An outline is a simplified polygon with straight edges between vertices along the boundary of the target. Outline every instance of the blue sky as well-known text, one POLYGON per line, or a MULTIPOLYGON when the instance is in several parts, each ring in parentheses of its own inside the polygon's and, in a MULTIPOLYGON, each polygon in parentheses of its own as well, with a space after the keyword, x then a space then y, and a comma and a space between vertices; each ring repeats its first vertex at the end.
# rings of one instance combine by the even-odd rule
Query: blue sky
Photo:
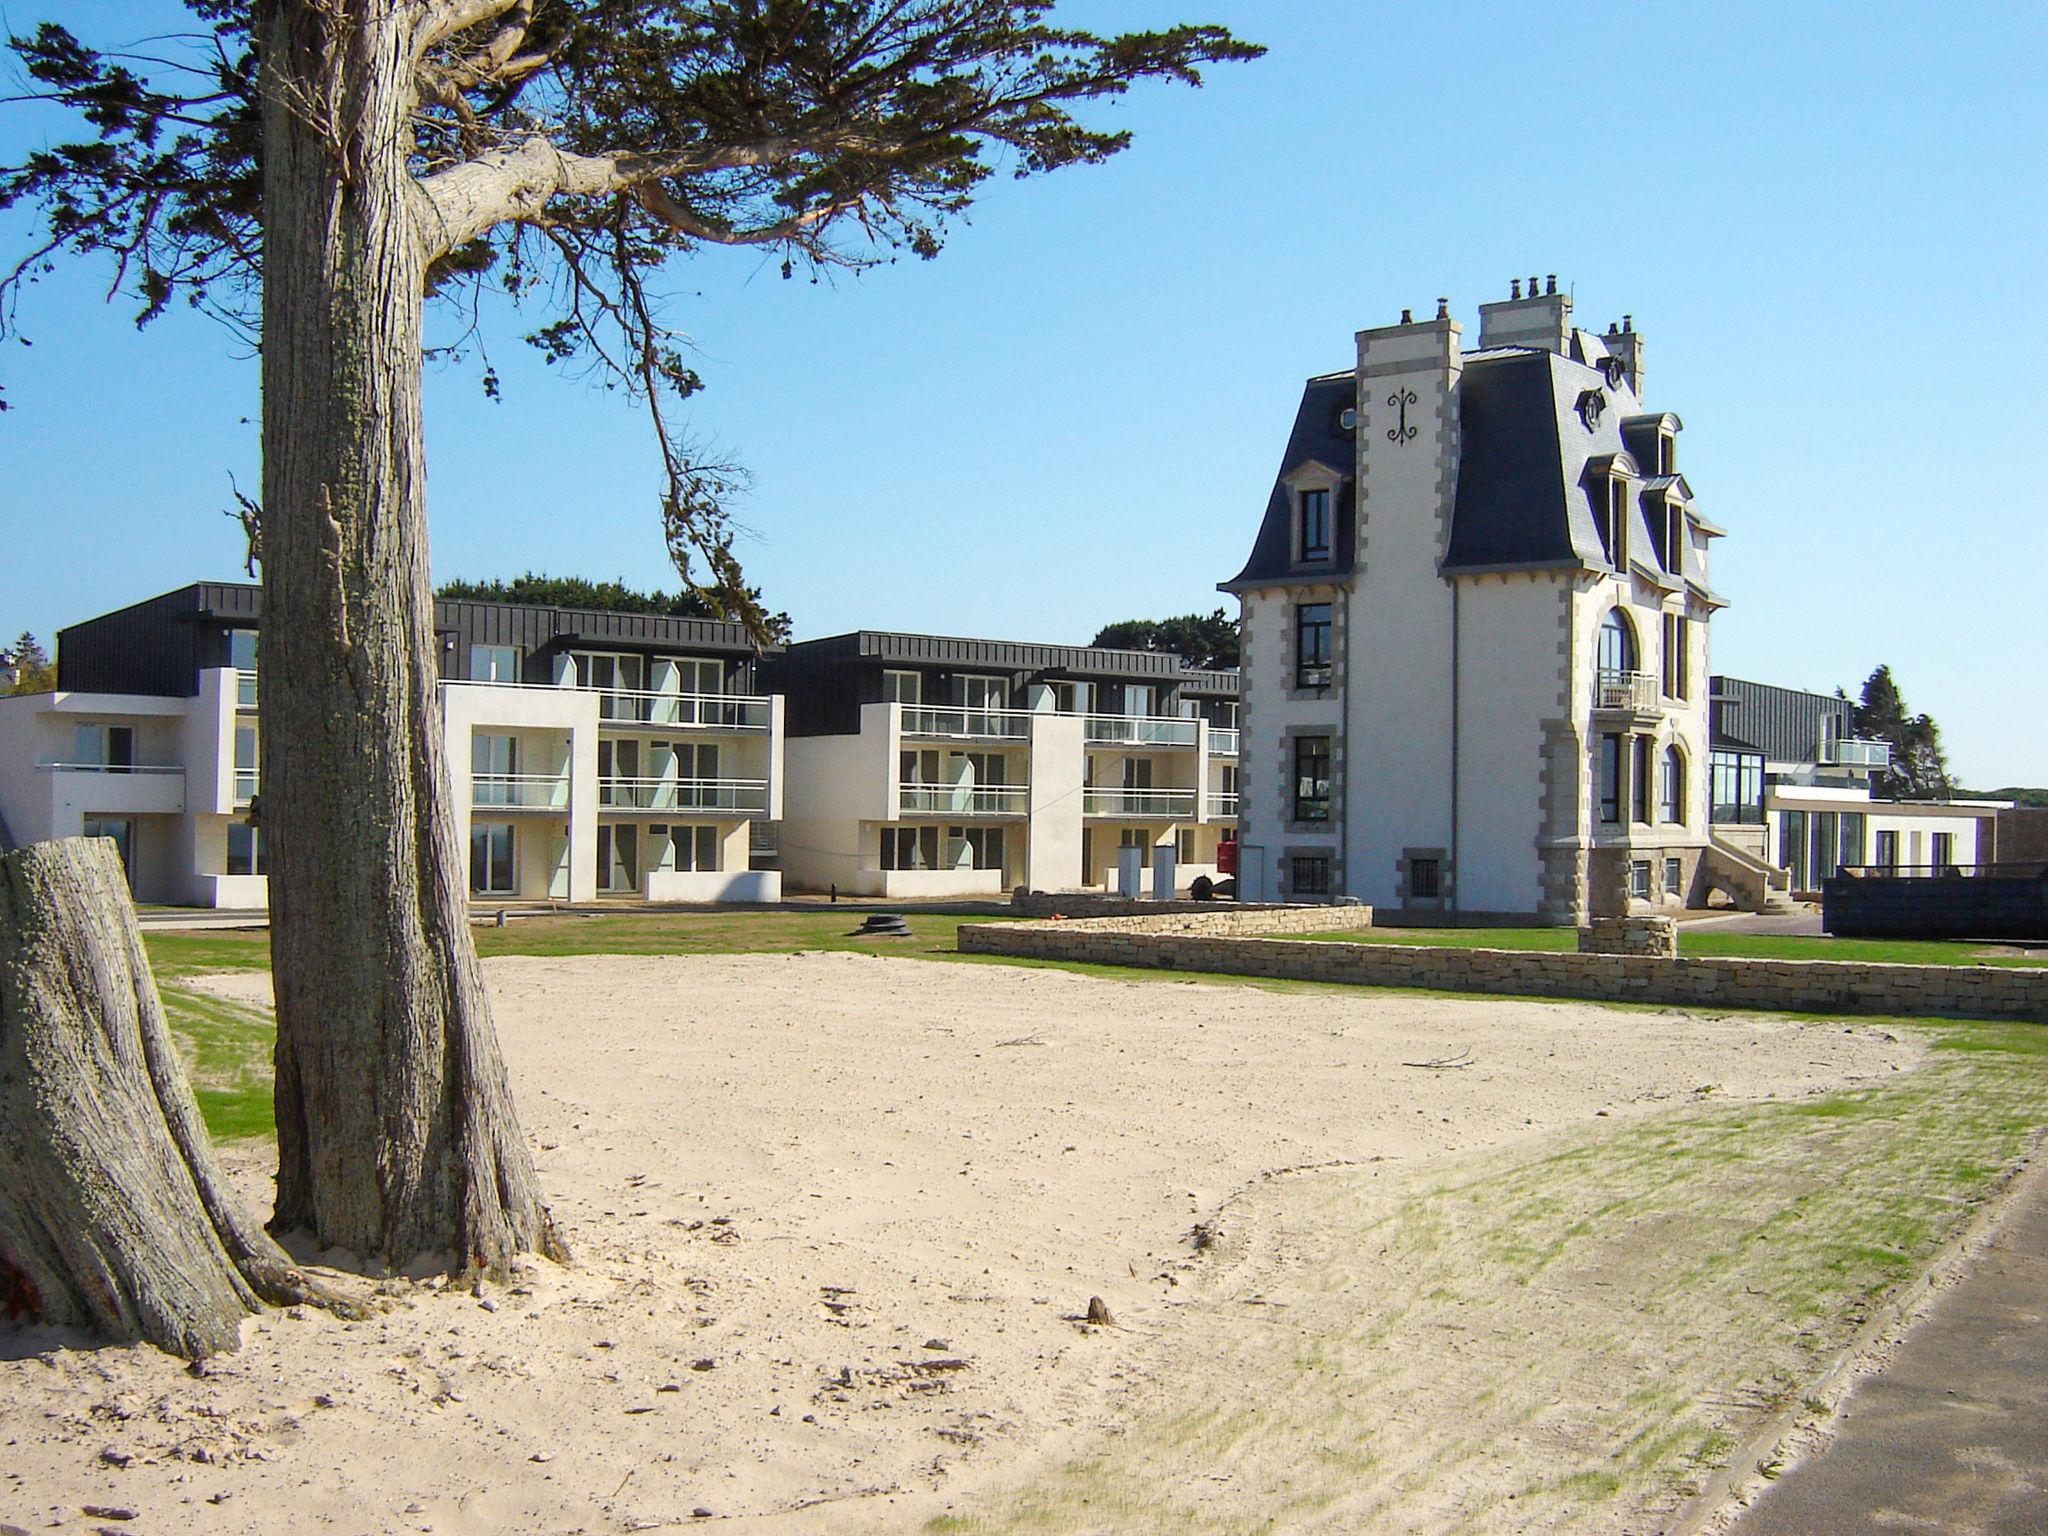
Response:
MULTIPOLYGON (((1770 4, 1370 5, 1340 0, 1092 0, 1061 11, 1097 28, 1218 20, 1272 50, 1196 92, 1153 86, 1097 113, 1138 136, 1113 164, 995 188, 937 261, 790 283, 758 252, 709 252, 674 269, 673 308, 707 381, 691 426, 751 468, 746 564, 803 637, 865 625, 1078 642, 1112 619, 1212 608, 1249 548, 1305 375, 1348 365, 1354 331, 1446 297, 1474 340, 1478 303, 1505 296, 1510 276, 1556 272, 1591 329, 1630 313, 1646 339, 1649 401, 1685 418, 1680 460, 1706 514, 1724 526, 1714 579, 1734 603, 1713 625, 1714 669, 1800 687, 1855 689, 1879 661, 1943 727, 1952 763, 1968 784, 2048 783, 2048 494, 2031 470, 2043 441, 2048 185, 2048 7, 1770 4)), ((256 485, 255 368, 225 332, 185 314, 138 334, 98 268, 63 271, 25 296, 19 319, 34 347, 0 351, 11 410, 0 423, 0 632, 42 632, 191 579, 240 573, 227 481, 256 485)), ((428 432, 436 577, 512 575, 527 567, 656 585, 669 580, 656 521, 653 448, 629 402, 550 375, 504 324, 489 339, 506 398, 485 401, 472 362, 429 372, 428 432)), ((59 11, 88 36, 142 36, 176 13, 150 0, 0 0, 15 29, 59 11)), ((0 108, 0 156, 48 131, 31 113, 0 108)))

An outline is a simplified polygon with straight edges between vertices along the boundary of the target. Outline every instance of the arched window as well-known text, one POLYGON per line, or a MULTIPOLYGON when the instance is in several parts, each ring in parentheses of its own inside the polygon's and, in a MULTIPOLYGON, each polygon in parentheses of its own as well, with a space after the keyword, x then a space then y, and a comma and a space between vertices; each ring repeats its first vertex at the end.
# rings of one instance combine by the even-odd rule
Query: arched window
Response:
POLYGON ((1637 651, 1634 634, 1627 617, 1617 608, 1610 611, 1601 624, 1598 639, 1597 666, 1600 674, 1631 673, 1637 670, 1637 651))
POLYGON ((1666 748, 1660 765, 1659 792, 1660 819, 1666 822, 1682 823, 1685 819, 1685 761, 1680 748, 1675 744, 1666 748))

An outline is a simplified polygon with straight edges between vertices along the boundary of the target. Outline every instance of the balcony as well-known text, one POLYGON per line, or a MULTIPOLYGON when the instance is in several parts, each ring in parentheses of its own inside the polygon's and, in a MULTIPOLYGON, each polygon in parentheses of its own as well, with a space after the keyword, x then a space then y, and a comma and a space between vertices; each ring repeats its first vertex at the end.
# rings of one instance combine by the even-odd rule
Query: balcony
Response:
POLYGON ((926 784, 909 783, 898 785, 898 813, 905 816, 942 815, 965 817, 1021 816, 1029 810, 1029 789, 1027 785, 926 784))
POLYGON ((1113 788, 1105 789, 1088 788, 1083 792, 1083 813, 1088 816, 1155 821, 1190 821, 1195 819, 1197 792, 1192 789, 1113 788))
POLYGON ((51 775, 51 792, 75 803, 84 800, 87 813, 179 814, 185 810, 185 770, 182 766, 54 762, 38 764, 38 771, 51 775))
POLYGON ((1211 755, 1237 757, 1240 751, 1240 732, 1236 729, 1212 727, 1208 734, 1211 755))
POLYGON ((570 784, 568 775, 472 774, 472 806, 476 809, 513 810, 556 810, 566 812, 569 806, 570 784))
POLYGON ((766 780, 718 778, 710 779, 639 778, 611 776, 600 779, 598 797, 599 810, 620 811, 742 814, 761 815, 768 810, 768 784, 766 780))
POLYGON ((1211 791, 1206 798, 1206 817, 1211 820, 1233 820, 1237 817, 1239 797, 1236 792, 1221 792, 1211 791))
POLYGON ((1594 708, 1596 712, 1610 713, 1655 720, 1660 714, 1659 677, 1650 672, 1601 669, 1596 674, 1594 693, 1594 708))
POLYGON ((1888 741, 1863 739, 1841 739, 1822 743, 1819 762, 1827 765, 1873 769, 1889 768, 1891 760, 1892 745, 1888 741))
POLYGON ((764 696, 663 693, 657 691, 600 689, 599 722, 606 727, 645 726, 677 730, 764 731, 771 727, 772 701, 764 696))
POLYGON ((902 707, 901 734, 905 736, 976 739, 981 740, 1020 740, 1029 737, 1032 712, 1008 709, 906 705, 902 707))
POLYGON ((1090 715, 1085 717, 1084 738, 1088 745, 1194 746, 1198 737, 1198 722, 1190 719, 1147 716, 1118 716, 1090 715))

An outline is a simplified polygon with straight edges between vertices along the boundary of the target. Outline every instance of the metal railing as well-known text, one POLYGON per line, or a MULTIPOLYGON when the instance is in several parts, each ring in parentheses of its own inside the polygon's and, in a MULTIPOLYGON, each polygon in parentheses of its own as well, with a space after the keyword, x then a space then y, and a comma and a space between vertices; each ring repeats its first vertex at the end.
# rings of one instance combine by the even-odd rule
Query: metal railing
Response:
POLYGON ((237 708, 255 710, 258 700, 258 673, 252 669, 236 670, 236 698, 237 708))
POLYGON ((1187 820, 1195 817, 1196 791, 1192 789, 1090 789, 1083 790, 1083 815, 1170 820, 1187 820))
POLYGON ((1028 738, 1032 712, 1003 708, 982 708, 967 706, 940 706, 906 705, 902 707, 901 733, 905 735, 1005 739, 1028 738))
POLYGON ((69 772, 118 775, 181 775, 187 770, 181 765, 113 764, 90 762, 51 761, 37 764, 39 771, 69 772))
POLYGON ((1206 801, 1208 817, 1213 819, 1222 818, 1235 818, 1238 814, 1239 795, 1235 792, 1212 792, 1208 793, 1206 801))
POLYGON ((1639 671, 1621 671, 1602 669, 1596 674, 1594 708, 1602 710, 1655 710, 1659 701, 1659 681, 1655 674, 1639 671))
POLYGON ((629 723, 685 729, 767 729, 771 725, 771 700, 766 696, 668 693, 642 690, 602 689, 600 693, 600 721, 606 723, 629 723))
POLYGON ((598 801, 600 809, 656 811, 765 813, 768 806, 768 784, 766 780, 721 778, 685 779, 610 776, 599 779, 598 801))
POLYGON ((567 775, 479 774, 472 774, 472 806, 478 808, 523 809, 567 809, 569 802, 569 779, 567 775))
POLYGON ((1085 717, 1084 738, 1090 744, 1116 744, 1178 746, 1193 746, 1198 738, 1198 722, 1183 718, 1144 716, 1089 715, 1085 717))
POLYGON ((1991 863, 1954 863, 1907 865, 1839 865, 1835 873, 1840 877, 1856 879, 1913 878, 1923 879, 1940 877, 1959 878, 2048 879, 2048 861, 2002 861, 1991 863))
POLYGON ((899 815, 938 814, 968 816, 1016 815, 1025 813, 1029 807, 1029 789, 1027 785, 917 784, 907 783, 898 786, 899 815))
POLYGON ((1208 734, 1209 745, 1212 755, 1223 756, 1238 756, 1240 751, 1240 734, 1237 729, 1212 727, 1208 734))
POLYGON ((1838 766, 1857 766, 1873 768, 1887 768, 1891 761, 1892 745, 1889 741, 1849 738, 1823 744, 1819 758, 1822 763, 1838 766))

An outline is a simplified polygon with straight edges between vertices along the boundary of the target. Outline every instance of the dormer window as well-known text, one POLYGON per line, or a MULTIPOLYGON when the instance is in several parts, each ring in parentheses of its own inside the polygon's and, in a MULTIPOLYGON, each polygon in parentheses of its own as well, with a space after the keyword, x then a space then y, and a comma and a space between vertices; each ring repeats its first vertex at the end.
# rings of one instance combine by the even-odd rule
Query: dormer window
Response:
POLYGON ((1675 473, 1675 438, 1669 431, 1662 431, 1658 436, 1656 473, 1661 476, 1667 476, 1675 473))
POLYGON ((1666 501, 1661 562, 1665 570, 1675 575, 1682 575, 1686 536, 1686 520, 1683 506, 1675 501, 1666 501))
POLYGON ((1615 474, 1607 478, 1606 502, 1600 522, 1599 531, 1603 554, 1609 565, 1618 571, 1626 570, 1627 552, 1627 506, 1628 482, 1626 476, 1615 474))
POLYGON ((1308 489, 1299 494, 1299 534, 1300 558, 1304 561, 1328 561, 1331 557, 1330 492, 1326 489, 1308 489))

